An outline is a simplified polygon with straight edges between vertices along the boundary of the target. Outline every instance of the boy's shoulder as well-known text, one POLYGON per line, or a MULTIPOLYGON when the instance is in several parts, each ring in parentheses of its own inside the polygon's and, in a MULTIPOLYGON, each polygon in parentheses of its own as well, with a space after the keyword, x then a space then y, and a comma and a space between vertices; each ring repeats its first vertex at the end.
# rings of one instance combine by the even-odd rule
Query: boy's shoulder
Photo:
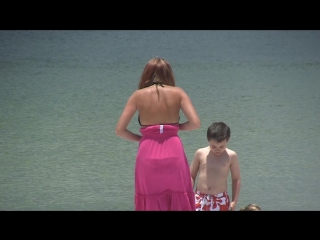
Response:
POLYGON ((231 156, 237 156, 237 154, 234 150, 227 148, 226 149, 227 153, 231 156))
POLYGON ((199 147, 196 151, 196 153, 199 153, 197 154, 201 153, 205 153, 209 151, 210 150, 208 146, 200 148, 199 147))
POLYGON ((226 152, 227 151, 231 153, 237 153, 235 151, 229 148, 226 148, 226 152))

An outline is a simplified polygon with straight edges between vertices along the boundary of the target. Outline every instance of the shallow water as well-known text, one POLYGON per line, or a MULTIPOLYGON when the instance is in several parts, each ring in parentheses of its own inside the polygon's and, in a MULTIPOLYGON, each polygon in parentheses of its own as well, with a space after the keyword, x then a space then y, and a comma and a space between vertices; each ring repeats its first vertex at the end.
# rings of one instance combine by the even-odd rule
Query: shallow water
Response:
MULTIPOLYGON (((114 133, 115 125, 129 95, 136 89, 144 64, 156 55, 167 59, 172 65, 178 85, 184 88, 191 98, 202 121, 201 129, 191 132, 179 132, 190 163, 196 149, 207 145, 206 138, 206 129, 214 121, 225 121, 231 128, 229 147, 238 153, 242 176, 242 186, 237 209, 250 203, 256 203, 264 210, 320 210, 316 199, 320 198, 320 190, 317 184, 319 179, 320 139, 318 132, 320 126, 319 93, 320 31, 0 31, 0 210, 133 210, 134 178, 134 167, 137 144, 118 138, 114 133)), ((138 132, 139 126, 136 118, 128 125, 131 130, 138 132)), ((181 113, 181 121, 186 119, 181 113)))

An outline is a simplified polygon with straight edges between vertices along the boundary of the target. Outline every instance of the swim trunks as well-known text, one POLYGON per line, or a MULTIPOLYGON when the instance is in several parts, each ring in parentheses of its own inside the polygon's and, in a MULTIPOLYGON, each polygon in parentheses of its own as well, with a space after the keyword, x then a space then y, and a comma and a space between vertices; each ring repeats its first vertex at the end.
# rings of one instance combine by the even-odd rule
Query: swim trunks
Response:
POLYGON ((230 201, 229 196, 227 192, 223 192, 215 195, 206 194, 202 193, 198 190, 196 190, 195 193, 195 203, 196 211, 228 211, 230 206, 230 201))

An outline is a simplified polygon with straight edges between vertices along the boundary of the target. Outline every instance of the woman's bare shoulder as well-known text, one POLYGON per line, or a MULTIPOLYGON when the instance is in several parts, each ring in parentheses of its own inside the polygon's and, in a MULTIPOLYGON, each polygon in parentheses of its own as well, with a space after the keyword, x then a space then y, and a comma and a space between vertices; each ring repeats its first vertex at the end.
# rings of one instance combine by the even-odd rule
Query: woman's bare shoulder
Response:
POLYGON ((135 90, 131 93, 130 97, 134 97, 139 94, 139 91, 141 90, 135 90))
POLYGON ((182 95, 186 94, 185 90, 181 87, 175 86, 171 88, 173 89, 172 90, 176 93, 182 95))
POLYGON ((147 89, 145 88, 141 89, 138 89, 133 92, 131 96, 135 96, 135 97, 140 95, 144 95, 147 91, 147 89))

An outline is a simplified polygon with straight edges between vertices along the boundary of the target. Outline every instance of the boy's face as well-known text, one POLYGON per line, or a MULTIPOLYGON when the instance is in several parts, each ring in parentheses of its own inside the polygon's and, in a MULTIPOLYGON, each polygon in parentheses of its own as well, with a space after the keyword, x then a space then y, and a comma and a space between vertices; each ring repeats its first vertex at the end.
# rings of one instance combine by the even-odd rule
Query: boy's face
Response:
POLYGON ((227 147, 228 142, 226 140, 219 142, 218 142, 215 140, 211 139, 209 142, 210 149, 215 155, 219 155, 223 152, 224 152, 227 147))

